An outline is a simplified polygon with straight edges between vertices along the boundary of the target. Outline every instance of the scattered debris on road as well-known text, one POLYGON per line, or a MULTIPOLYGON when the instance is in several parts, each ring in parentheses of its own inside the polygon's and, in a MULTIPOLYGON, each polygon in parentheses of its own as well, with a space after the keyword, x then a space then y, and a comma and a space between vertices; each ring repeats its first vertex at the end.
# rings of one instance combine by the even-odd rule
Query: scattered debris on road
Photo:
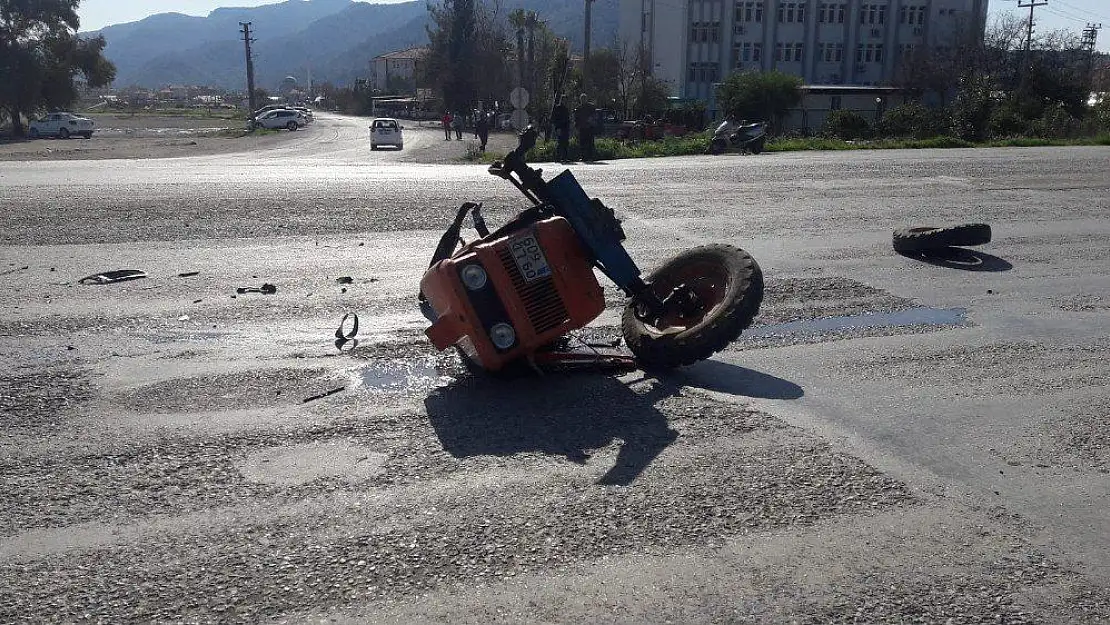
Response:
POLYGON ((353 284, 354 280, 351 276, 344 276, 336 278, 336 282, 339 284, 353 284))
POLYGON ((10 269, 0 272, 0 276, 6 275, 20 271, 29 269, 29 266, 22 266, 24 267, 10 269))
POLYGON ((241 287, 237 288, 237 294, 255 293, 259 293, 267 295, 271 295, 277 293, 277 287, 274 285, 269 283, 265 283, 260 287, 241 287))
POLYGON ((190 271, 188 272, 184 272, 177 274, 177 277, 191 277, 199 275, 200 271, 190 271))
POLYGON ((148 274, 139 270, 128 269, 126 270, 116 270, 98 273, 83 278, 79 280, 80 284, 92 285, 101 284, 109 284, 138 279, 146 278, 148 274))
POLYGON ((319 394, 305 398, 302 403, 307 403, 325 398, 343 391, 346 390, 346 387, 338 387, 319 394))

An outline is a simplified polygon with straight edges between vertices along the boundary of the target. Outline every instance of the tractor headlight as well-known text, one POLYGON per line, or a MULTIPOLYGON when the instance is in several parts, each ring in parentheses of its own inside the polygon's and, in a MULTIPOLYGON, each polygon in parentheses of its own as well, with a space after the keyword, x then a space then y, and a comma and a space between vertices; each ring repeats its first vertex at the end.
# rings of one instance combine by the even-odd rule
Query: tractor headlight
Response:
POLYGON ((490 328, 489 334, 493 343, 498 349, 507 350, 515 344, 516 340, 516 332, 510 324, 502 322, 494 325, 490 328))
POLYGON ((471 264, 464 267, 460 273, 462 281, 467 288, 472 291, 476 291, 482 289, 487 284, 488 278, 487 272, 479 265, 475 264, 471 264))

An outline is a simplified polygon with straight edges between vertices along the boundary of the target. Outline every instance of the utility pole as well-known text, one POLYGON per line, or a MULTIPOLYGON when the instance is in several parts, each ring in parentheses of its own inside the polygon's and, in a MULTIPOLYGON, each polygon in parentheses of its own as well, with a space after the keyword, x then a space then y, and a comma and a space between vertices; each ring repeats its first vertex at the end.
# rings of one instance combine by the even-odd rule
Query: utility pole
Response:
POLYGON ((1027 28, 1027 36, 1025 44, 1025 55, 1027 59, 1030 53, 1034 23, 1034 8, 1042 6, 1047 6, 1049 0, 1027 0, 1027 4, 1023 4, 1023 0, 1018 0, 1018 8, 1029 8, 1030 12, 1027 28))
POLYGON ((255 93, 254 70, 251 49, 251 43, 255 40, 251 36, 250 30, 251 22, 239 22, 242 28, 241 33, 243 37, 245 48, 247 78, 248 92, 248 101, 251 114, 257 109, 255 98, 255 93))
POLYGON ((1083 32, 1081 47, 1088 52, 1087 67, 1087 81, 1090 89, 1094 89, 1093 80, 1093 66, 1097 45, 1097 41, 1098 31, 1102 28, 1102 24, 1088 23, 1086 28, 1083 32))
POLYGON ((584 48, 583 61, 588 63, 591 49, 591 7, 594 0, 585 0, 584 35, 584 48))

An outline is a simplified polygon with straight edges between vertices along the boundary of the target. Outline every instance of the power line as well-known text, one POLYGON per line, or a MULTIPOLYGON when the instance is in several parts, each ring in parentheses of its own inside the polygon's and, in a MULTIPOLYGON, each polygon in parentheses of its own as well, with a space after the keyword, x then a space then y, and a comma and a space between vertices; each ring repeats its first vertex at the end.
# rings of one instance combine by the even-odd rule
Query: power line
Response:
POLYGON ((1074 6, 1063 0, 1058 0, 1059 4, 1072 10, 1080 13, 1085 14, 1092 16, 1096 18, 1105 18, 1104 16, 1084 8, 1074 6))
POLYGON ((1066 13, 1056 10, 1052 7, 1045 7, 1046 11, 1058 17, 1080 23, 1087 23, 1088 20, 1066 13))

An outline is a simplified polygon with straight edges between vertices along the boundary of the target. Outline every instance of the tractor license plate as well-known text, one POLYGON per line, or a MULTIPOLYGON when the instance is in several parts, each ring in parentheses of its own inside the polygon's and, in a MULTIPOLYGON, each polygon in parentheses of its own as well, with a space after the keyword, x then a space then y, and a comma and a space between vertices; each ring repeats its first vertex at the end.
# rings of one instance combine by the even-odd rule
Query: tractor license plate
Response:
POLYGON ((527 235, 513 240, 511 244, 512 253, 516 264, 522 275, 528 283, 551 275, 551 270, 542 249, 534 235, 527 235))

